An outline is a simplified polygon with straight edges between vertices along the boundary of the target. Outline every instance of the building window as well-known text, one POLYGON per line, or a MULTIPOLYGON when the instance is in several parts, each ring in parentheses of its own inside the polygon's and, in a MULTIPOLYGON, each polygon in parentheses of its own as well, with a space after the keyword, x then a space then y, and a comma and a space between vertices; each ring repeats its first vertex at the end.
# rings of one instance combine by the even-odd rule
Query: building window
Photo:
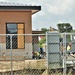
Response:
MULTIPOLYGON (((10 24, 12 23, 7 23, 6 26, 6 34, 20 34, 24 34, 24 24, 22 23, 18 24, 20 23, 15 24, 15 23, 10 24)), ((24 48, 24 36, 22 35, 13 35, 12 37, 12 49, 19 49, 20 47, 20 49, 24 48)), ((11 47, 11 38, 10 40, 11 37, 8 35, 6 37, 6 49, 10 49, 11 47)))

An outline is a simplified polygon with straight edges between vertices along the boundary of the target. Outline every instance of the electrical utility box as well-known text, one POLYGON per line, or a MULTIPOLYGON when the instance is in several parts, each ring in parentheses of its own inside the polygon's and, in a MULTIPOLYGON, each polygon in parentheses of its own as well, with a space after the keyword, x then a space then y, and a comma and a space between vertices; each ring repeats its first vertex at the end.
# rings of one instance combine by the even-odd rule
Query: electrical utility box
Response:
POLYGON ((75 53, 75 33, 73 36, 72 34, 72 39, 71 44, 72 42, 71 52, 75 53))
POLYGON ((47 34, 47 54, 48 64, 48 68, 50 69, 54 69, 62 67, 61 66, 61 55, 59 46, 60 46, 59 40, 60 34, 59 36, 59 32, 49 32, 45 33, 47 34))

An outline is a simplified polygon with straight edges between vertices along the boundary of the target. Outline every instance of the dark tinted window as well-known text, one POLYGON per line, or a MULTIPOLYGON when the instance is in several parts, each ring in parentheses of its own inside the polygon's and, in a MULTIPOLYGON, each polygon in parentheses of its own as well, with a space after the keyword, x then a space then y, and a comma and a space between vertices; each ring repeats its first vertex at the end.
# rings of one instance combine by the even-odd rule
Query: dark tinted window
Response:
POLYGON ((10 29, 17 29, 17 24, 7 24, 7 28, 10 29))
POLYGON ((17 24, 7 24, 7 34, 17 34, 17 24))

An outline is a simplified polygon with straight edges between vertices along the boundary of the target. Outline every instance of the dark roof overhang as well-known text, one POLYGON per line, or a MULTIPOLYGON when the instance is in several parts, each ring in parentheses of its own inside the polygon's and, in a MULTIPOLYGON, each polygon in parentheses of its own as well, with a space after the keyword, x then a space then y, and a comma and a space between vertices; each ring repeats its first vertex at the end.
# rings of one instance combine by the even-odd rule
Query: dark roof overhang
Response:
POLYGON ((32 15, 33 14, 41 10, 41 6, 0 6, 0 10, 3 11, 32 11, 32 15))
POLYGON ((32 34, 43 34, 43 31, 39 30, 34 30, 33 29, 32 34))

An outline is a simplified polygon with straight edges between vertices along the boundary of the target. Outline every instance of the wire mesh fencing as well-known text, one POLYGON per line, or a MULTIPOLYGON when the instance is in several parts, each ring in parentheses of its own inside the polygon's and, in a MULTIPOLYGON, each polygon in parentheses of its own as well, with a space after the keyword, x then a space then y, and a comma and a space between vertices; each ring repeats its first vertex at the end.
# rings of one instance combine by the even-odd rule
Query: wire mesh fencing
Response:
POLYGON ((47 65, 46 60, 46 37, 45 33, 44 35, 37 35, 33 34, 35 35, 29 34, 18 34, 20 35, 14 34, 4 34, 0 35, 0 75, 23 75, 21 74, 28 75, 37 75, 35 74, 41 75, 44 71, 46 68, 46 63, 47 65))
POLYGON ((74 74, 75 68, 75 64, 74 66, 75 62, 75 33, 66 33, 52 32, 48 32, 47 35, 47 57, 48 65, 49 73, 47 74, 54 73, 52 74, 58 73, 60 75, 74 75, 75 73, 74 74))
POLYGON ((71 33, 72 34, 66 33, 56 33, 50 32, 52 33, 44 34, 0 34, 0 75, 72 75, 74 74, 75 58, 74 59, 75 45, 74 47, 75 43, 75 34, 71 33), (70 48, 67 46, 70 45, 70 48))

